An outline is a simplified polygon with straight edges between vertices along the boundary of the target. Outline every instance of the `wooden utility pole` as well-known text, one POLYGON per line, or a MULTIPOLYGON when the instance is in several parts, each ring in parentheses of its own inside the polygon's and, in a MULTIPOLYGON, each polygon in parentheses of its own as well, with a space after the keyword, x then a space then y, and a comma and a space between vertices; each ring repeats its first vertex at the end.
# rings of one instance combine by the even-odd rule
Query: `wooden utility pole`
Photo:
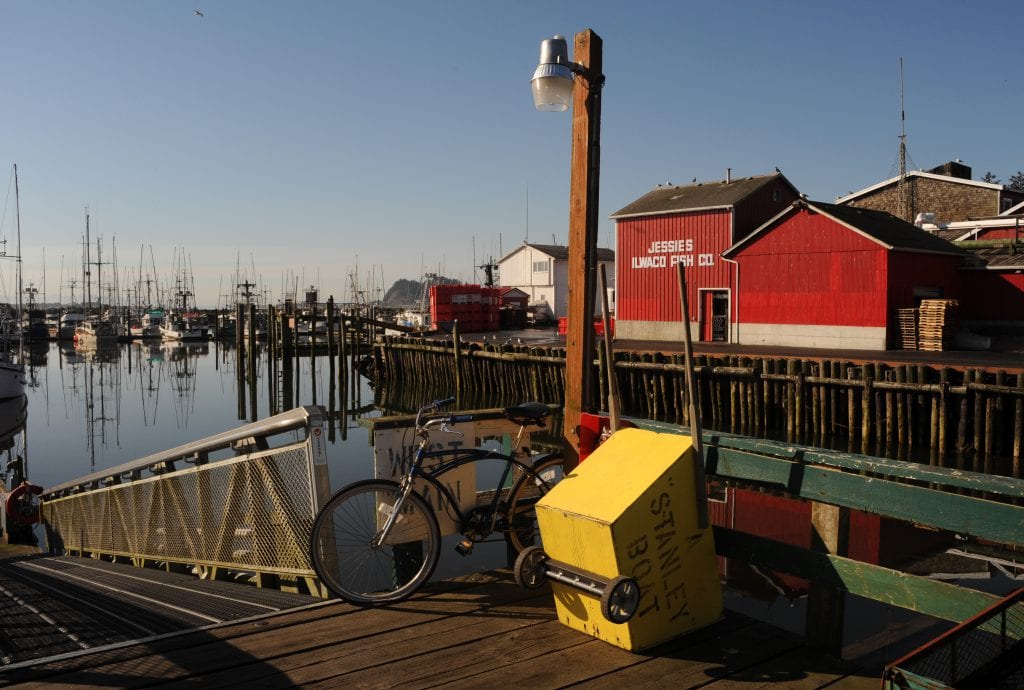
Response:
POLYGON ((580 418, 584 407, 591 405, 594 397, 594 342, 595 285, 597 261, 597 220, 599 195, 600 141, 600 96, 603 83, 603 41, 596 33, 588 29, 576 34, 573 59, 576 76, 573 91, 573 106, 568 273, 568 299, 563 436, 566 470, 570 470, 578 464, 580 418))

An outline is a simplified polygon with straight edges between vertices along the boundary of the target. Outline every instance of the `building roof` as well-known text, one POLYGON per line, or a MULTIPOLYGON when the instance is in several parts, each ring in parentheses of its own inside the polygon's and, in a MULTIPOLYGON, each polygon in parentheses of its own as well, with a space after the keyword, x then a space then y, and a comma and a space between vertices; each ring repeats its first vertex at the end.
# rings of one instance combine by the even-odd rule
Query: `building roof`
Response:
MULTIPOLYGON (((906 177, 917 177, 945 182, 951 184, 956 184, 984 188, 1003 192, 1006 188, 1001 184, 996 184, 922 171, 907 171, 906 177)), ((856 199, 897 183, 901 177, 898 175, 868 187, 836 199, 836 204, 845 204, 856 199)))
POLYGON ((660 185, 641 197, 611 215, 612 220, 639 216, 656 215, 699 210, 724 209, 731 208, 764 186, 779 179, 798 193, 795 187, 778 171, 772 174, 707 182, 696 182, 686 185, 660 185))
POLYGON ((966 252, 951 242, 883 211, 811 201, 800 199, 721 254, 727 257, 757 237, 765 233, 785 217, 800 210, 809 209, 826 216, 886 248, 911 251, 966 256, 966 252))
POLYGON ((1001 216, 1012 216, 1017 215, 1024 214, 1024 200, 999 214, 1001 216))
MULTIPOLYGON (((568 246, 560 245, 552 245, 529 243, 525 242, 520 246, 513 250, 500 259, 499 262, 504 261, 525 247, 529 247, 545 254, 556 260, 567 260, 569 252, 568 246)), ((615 252, 611 249, 598 247, 597 250, 597 261, 615 261, 615 252)))
POLYGON ((971 258, 965 268, 981 270, 1003 270, 1019 272, 1024 269, 1024 255, 1017 251, 1012 251, 1008 243, 1000 246, 973 247, 969 245, 963 246, 970 252, 971 258))

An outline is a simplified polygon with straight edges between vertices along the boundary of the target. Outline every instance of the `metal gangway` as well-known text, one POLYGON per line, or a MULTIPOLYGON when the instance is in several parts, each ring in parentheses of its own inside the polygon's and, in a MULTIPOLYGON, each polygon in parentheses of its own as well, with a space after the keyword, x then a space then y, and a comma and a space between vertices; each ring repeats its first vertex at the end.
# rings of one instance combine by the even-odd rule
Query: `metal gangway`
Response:
POLYGON ((166 450, 49 488, 40 496, 47 552, 81 556, 198 575, 201 579, 240 579, 261 586, 325 596, 311 565, 308 538, 317 509, 329 494, 325 435, 326 410, 318 406, 304 406, 222 433, 166 450))

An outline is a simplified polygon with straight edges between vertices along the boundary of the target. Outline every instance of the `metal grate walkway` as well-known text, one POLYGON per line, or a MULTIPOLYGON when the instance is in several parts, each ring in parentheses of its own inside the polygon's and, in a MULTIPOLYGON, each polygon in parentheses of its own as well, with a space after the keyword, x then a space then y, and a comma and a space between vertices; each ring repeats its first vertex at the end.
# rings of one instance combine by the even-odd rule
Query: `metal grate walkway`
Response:
POLYGON ((313 597, 221 581, 200 580, 192 576, 86 558, 37 556, 0 560, 0 668, 21 662, 123 642, 144 639, 277 612, 323 601, 313 597))

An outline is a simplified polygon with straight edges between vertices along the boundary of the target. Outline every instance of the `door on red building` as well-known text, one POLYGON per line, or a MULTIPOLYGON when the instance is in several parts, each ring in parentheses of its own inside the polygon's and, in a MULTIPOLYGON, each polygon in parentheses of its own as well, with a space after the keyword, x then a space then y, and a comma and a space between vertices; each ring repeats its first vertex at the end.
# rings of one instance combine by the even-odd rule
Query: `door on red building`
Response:
POLYGON ((729 342, 729 297, 728 290, 701 290, 701 322, 700 327, 701 341, 710 342, 729 342))

